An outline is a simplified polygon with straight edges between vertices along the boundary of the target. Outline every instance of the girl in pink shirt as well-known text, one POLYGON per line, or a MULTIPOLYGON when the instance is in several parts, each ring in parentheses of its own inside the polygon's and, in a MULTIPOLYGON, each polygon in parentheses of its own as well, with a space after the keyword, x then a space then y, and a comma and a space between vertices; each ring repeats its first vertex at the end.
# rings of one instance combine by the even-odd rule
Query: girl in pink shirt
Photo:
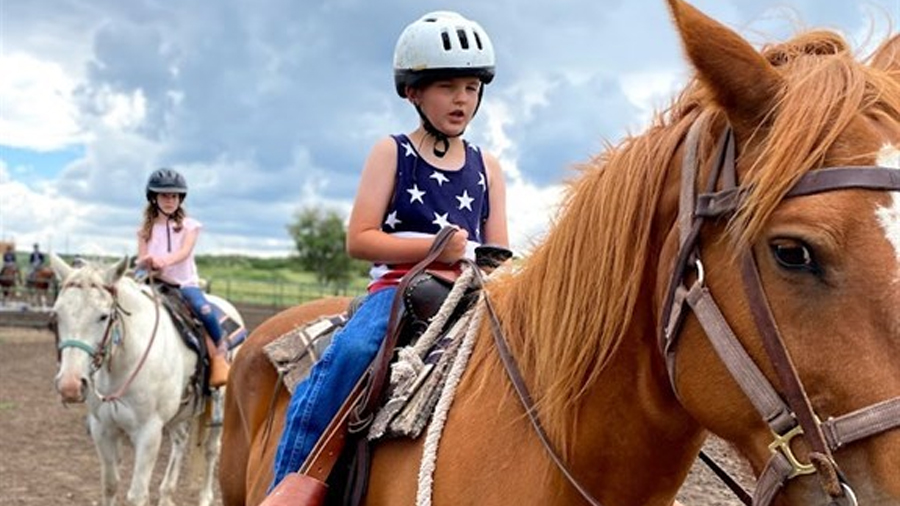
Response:
MULTIPOLYGON (((138 267, 158 271, 160 277, 179 286, 184 299, 188 302, 195 314, 202 322, 217 349, 223 335, 216 312, 199 287, 199 279, 193 252, 202 224, 198 221, 187 216, 182 204, 187 194, 187 185, 183 176, 173 169, 163 168, 152 172, 146 187, 147 204, 142 225, 138 232, 138 267)), ((221 350, 211 350, 211 370, 210 386, 215 387, 223 385, 227 377, 227 363, 221 350)))

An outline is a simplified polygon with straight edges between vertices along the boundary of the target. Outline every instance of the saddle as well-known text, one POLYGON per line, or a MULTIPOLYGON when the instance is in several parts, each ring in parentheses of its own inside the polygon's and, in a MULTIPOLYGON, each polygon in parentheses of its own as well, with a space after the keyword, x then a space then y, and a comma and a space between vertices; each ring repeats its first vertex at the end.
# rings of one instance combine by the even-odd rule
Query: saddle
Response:
MULTIPOLYGON (((287 475, 266 498, 260 506, 315 506, 326 504, 359 504, 366 491, 370 453, 366 433, 383 401, 391 362, 397 347, 414 341, 423 334, 449 294, 460 272, 456 270, 438 267, 432 263, 441 253, 454 229, 446 227, 438 234, 427 257, 407 273, 401 281, 394 300, 386 337, 373 363, 351 392, 299 471, 287 475), (342 498, 335 492, 344 491, 342 498), (330 490, 325 482, 333 486, 330 490)), ((494 246, 483 246, 476 249, 476 265, 490 271, 512 256, 510 250, 494 246)), ((477 297, 476 290, 467 287, 467 292, 443 326, 445 330, 470 307, 477 297)), ((334 329, 327 336, 329 341, 334 329)))
MULTIPOLYGON (((182 295, 178 286, 158 278, 154 278, 152 288, 160 297, 163 307, 168 311, 177 330, 186 345, 198 355, 196 376, 201 384, 202 392, 207 395, 211 390, 210 377, 211 354, 215 350, 210 350, 207 343, 211 343, 204 326, 182 295)), ((232 350, 246 339, 247 333, 245 327, 228 315, 214 304, 210 302, 216 313, 222 332, 222 339, 228 350, 232 350)))

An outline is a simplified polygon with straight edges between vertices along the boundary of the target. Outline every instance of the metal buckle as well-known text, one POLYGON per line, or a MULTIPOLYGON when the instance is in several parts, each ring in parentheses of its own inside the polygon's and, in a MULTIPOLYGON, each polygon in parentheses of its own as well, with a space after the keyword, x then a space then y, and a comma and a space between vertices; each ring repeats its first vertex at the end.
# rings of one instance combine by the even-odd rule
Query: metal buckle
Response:
POLYGON ((805 464, 799 461, 794 454, 790 444, 793 438, 804 433, 801 426, 797 425, 785 434, 781 435, 772 430, 774 440, 767 446, 773 454, 781 452, 788 461, 792 468, 787 478, 790 479, 800 475, 816 474, 816 468, 810 463, 805 464))

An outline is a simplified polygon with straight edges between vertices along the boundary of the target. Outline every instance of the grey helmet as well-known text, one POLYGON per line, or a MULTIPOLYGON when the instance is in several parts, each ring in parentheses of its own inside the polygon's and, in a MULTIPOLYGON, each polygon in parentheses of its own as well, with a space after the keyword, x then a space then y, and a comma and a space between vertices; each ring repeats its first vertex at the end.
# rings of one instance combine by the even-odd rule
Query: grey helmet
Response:
POLYGON ((153 202, 156 194, 163 193, 167 193, 180 194, 182 202, 186 198, 187 192, 187 184, 185 179, 180 173, 173 169, 167 168, 161 168, 154 171, 149 178, 146 187, 146 195, 148 201, 153 202))
POLYGON ((493 80, 495 73, 495 56, 492 42, 482 27, 476 22, 468 19, 457 13, 449 11, 436 11, 427 14, 407 26, 401 34, 396 44, 393 63, 396 91, 403 98, 407 98, 405 89, 408 85, 413 87, 440 79, 471 76, 477 77, 486 85, 493 80))

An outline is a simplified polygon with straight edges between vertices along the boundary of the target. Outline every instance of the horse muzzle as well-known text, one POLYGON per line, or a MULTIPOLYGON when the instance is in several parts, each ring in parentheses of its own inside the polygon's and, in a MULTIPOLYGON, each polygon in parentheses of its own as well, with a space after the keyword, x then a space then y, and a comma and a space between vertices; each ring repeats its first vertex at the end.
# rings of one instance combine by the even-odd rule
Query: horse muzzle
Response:
POLYGON ((72 375, 68 376, 58 376, 56 380, 56 390, 60 395, 61 399, 64 404, 75 403, 83 403, 86 399, 85 393, 88 386, 87 378, 77 375, 72 375))

